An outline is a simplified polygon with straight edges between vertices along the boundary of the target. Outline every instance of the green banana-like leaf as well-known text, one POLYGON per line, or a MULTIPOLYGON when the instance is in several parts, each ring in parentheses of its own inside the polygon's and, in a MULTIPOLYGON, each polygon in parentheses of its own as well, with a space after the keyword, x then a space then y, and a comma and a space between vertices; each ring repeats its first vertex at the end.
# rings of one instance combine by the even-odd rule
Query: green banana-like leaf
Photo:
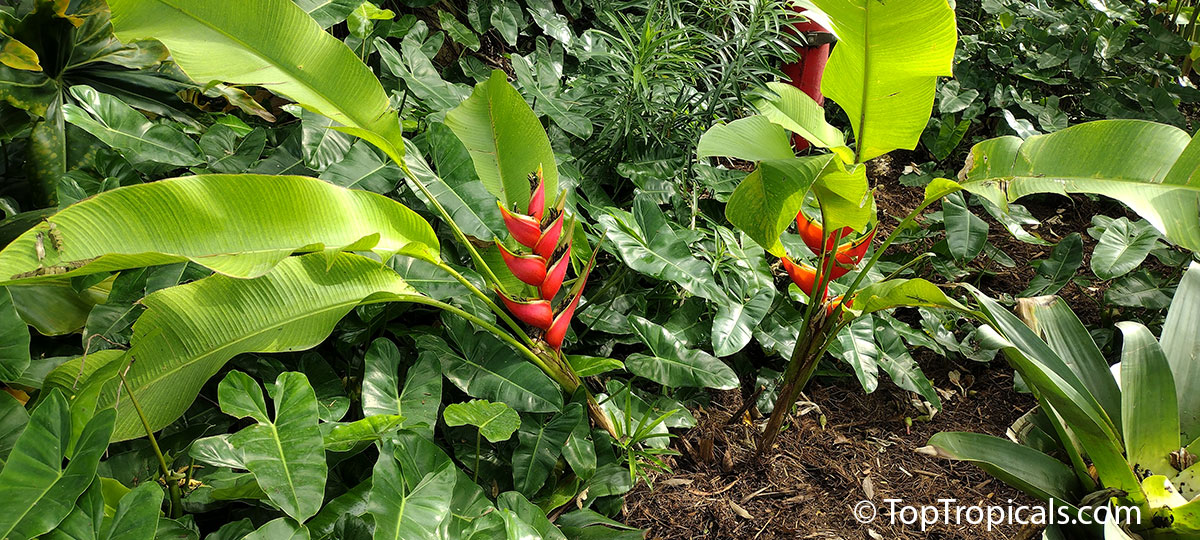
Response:
POLYGON ((794 86, 779 82, 769 82, 767 95, 755 101, 754 106, 761 114, 773 122, 800 136, 815 146, 829 149, 846 163, 854 163, 854 152, 846 146, 843 133, 825 121, 825 109, 805 92, 794 86))
POLYGON ((239 418, 253 418, 257 423, 234 433, 228 441, 242 456, 243 462, 273 503, 300 523, 317 513, 323 501, 327 472, 323 440, 319 428, 316 395, 304 374, 296 372, 281 373, 275 383, 274 402, 274 418, 270 417, 259 383, 243 372, 233 370, 218 385, 218 395, 221 411, 239 418))
POLYGON ((1069 467, 1054 458, 1025 446, 990 435, 962 432, 941 432, 931 437, 928 444, 935 447, 939 456, 959 460, 971 461, 1004 482, 1043 500, 1053 498, 1060 502, 1077 501, 1079 486, 1078 481, 1069 467))
POLYGON ((1171 242, 1194 251, 1200 250, 1200 178, 1191 159, 1200 143, 1191 143, 1186 132, 1172 126, 1137 120, 1102 120, 1077 125, 1051 134, 1035 136, 1025 140, 1010 136, 986 140, 974 146, 959 177, 962 186, 1003 208, 1008 203, 1033 193, 1094 193, 1121 201, 1149 222, 1171 242), (1134 156, 1112 151, 1114 147, 1146 149, 1134 156))
POLYGON ((104 540, 134 540, 154 538, 156 533, 164 495, 162 487, 156 482, 144 482, 121 498, 104 540))
POLYGON ((30 337, 28 329, 14 305, 12 297, 7 288, 0 287, 0 380, 8 382, 15 381, 25 370, 30 364, 30 358, 29 349, 30 337))
POLYGON ((522 419, 518 433, 519 444, 512 456, 514 488, 527 496, 533 496, 542 488, 558 460, 571 433, 583 417, 583 408, 579 403, 573 403, 561 413, 548 420, 539 419, 530 414, 522 419))
POLYGON ((701 350, 689 348, 667 329, 637 315, 630 315, 629 320, 635 332, 651 351, 651 355, 636 353, 626 358, 626 367, 631 373, 665 385, 676 387, 703 387, 721 389, 736 388, 739 382, 736 373, 719 359, 701 350))
POLYGON ((201 84, 217 81, 234 84, 263 86, 331 119, 342 126, 337 129, 365 139, 379 147, 397 163, 403 163, 404 148, 400 123, 381 84, 369 68, 342 42, 327 32, 304 10, 289 0, 265 0, 232 4, 221 0, 114 0, 110 4, 114 33, 124 42, 154 38, 167 46, 173 59, 192 79, 201 84))
POLYGON ((362 386, 362 400, 363 414, 369 417, 373 415, 403 415, 409 428, 430 438, 437 420, 437 412, 441 402, 442 388, 441 367, 437 359, 427 355, 421 355, 416 362, 410 364, 402 387, 400 377, 402 358, 399 350, 389 338, 377 338, 369 347, 364 358, 364 374, 362 386))
POLYGON ((697 145, 697 154, 698 158, 719 157, 729 157, 754 162, 787 159, 795 157, 794 151, 782 126, 771 121, 768 116, 756 115, 713 126, 702 135, 697 145))
POLYGON ((0 538, 23 540, 50 532, 71 512, 77 499, 93 481, 100 458, 107 448, 116 413, 108 409, 94 416, 83 431, 65 468, 62 463, 68 456, 68 443, 71 436, 71 416, 66 399, 61 392, 51 391, 33 413, 23 433, 14 446, 0 475, 0 499, 5 501, 5 511, 0 513, 0 538))
POLYGON ((962 312, 969 312, 968 308, 956 300, 947 296, 937 285, 920 278, 911 279, 893 279, 877 282, 861 289, 855 296, 853 306, 845 308, 856 314, 866 314, 902 306, 952 309, 962 312))
POLYGON ((1193 262, 1184 274, 1172 300, 1161 334, 1161 346, 1173 373, 1179 407, 1179 418, 1182 440, 1185 444, 1200 437, 1200 334, 1197 330, 1200 326, 1200 264, 1193 262))
POLYGON ((558 173, 555 158, 547 136, 537 116, 517 91, 508 83, 506 75, 497 69, 487 81, 479 83, 468 99, 446 114, 445 124, 452 129, 470 152, 478 175, 485 187, 507 207, 525 214, 531 193, 529 175, 541 168, 545 182, 547 205, 558 197, 558 173))
POLYGON ((200 175, 131 186, 108 191, 62 210, 23 235, 0 251, 0 282, 35 281, 191 260, 221 273, 237 277, 259 277, 293 252, 326 250, 371 251, 385 259, 400 252, 427 259, 436 259, 439 245, 431 226, 415 212, 386 197, 368 192, 348 190, 308 177, 257 175, 200 175))
POLYGON ((786 255, 779 238, 792 222, 802 207, 805 197, 813 183, 830 162, 833 155, 797 157, 764 161, 740 183, 729 198, 725 211, 726 218, 770 253, 779 258, 786 255))
MULTIPOLYGON (((126 376, 130 387, 142 406, 152 429, 160 429, 184 413, 206 381, 234 356, 246 352, 277 352, 309 349, 326 339, 335 324, 357 304, 373 302, 398 301, 419 296, 401 277, 379 263, 355 254, 313 254, 285 259, 270 273, 255 279, 245 280, 218 275, 156 292, 142 300, 147 309, 136 323, 128 357, 135 359, 126 376)), ((123 392, 114 376, 116 370, 101 369, 88 384, 103 384, 98 401, 102 408, 116 403, 123 392)), ((113 440, 123 440, 144 435, 144 428, 128 406, 121 408, 113 440)), ((128 359, 112 364, 123 367, 128 359)))
POLYGON ((838 43, 831 53, 821 87, 823 93, 846 111, 856 134, 857 162, 862 163, 897 148, 914 149, 926 125, 931 111, 938 77, 951 75, 957 35, 954 12, 945 0, 800 0, 799 6, 813 8, 828 15, 828 27, 838 36, 838 43))
POLYGON ((1175 474, 1176 470, 1171 465, 1170 454, 1180 449, 1179 411, 1174 390, 1175 385, 1169 365, 1158 342, 1146 327, 1136 322, 1125 321, 1116 324, 1123 336, 1121 361, 1122 421, 1127 459, 1134 469, 1160 475, 1175 474))

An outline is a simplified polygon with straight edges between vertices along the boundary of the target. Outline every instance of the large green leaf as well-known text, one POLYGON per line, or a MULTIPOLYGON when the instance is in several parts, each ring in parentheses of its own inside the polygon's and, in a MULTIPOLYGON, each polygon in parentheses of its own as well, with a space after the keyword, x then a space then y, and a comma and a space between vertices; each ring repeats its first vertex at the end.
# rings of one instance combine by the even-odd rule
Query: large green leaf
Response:
POLYGON ((511 408, 503 403, 493 403, 479 398, 468 402, 449 404, 443 412, 446 425, 453 427, 468 425, 474 426, 479 429, 479 434, 494 443, 508 440, 521 424, 520 416, 511 408))
POLYGON ((1159 234, 1143 220, 1132 224, 1125 216, 1110 222, 1101 235, 1090 259, 1090 265, 1096 276, 1102 279, 1112 279, 1125 275, 1139 266, 1156 246, 1158 242, 1159 234))
POLYGON ((288 518, 281 517, 270 521, 266 523, 251 533, 245 536, 242 540, 309 540, 310 534, 307 528, 300 524, 288 518))
POLYGON ((1200 437, 1200 330, 1200 280, 1200 264, 1193 262, 1183 276, 1172 300, 1161 334, 1161 347, 1170 365, 1175 383, 1179 409, 1179 420, 1183 442, 1191 441, 1200 437))
POLYGON ((373 193, 343 189, 315 179, 295 176, 241 175, 203 175, 143 184, 107 191, 58 212, 8 245, 0 254, 0 280, 42 280, 190 260, 224 274, 240 277, 257 277, 294 252, 327 250, 372 251, 384 259, 401 251, 429 258, 437 257, 438 241, 431 227, 422 217, 395 201, 373 193))
POLYGON ((176 128, 165 124, 151 122, 142 114, 113 96, 101 93, 90 87, 80 85, 71 88, 71 93, 79 104, 63 103, 63 114, 66 121, 77 126, 118 151, 132 163, 152 162, 178 166, 194 166, 204 162, 203 154, 197 143, 176 128))
POLYGON ((305 11, 289 0, 264 0, 233 5, 219 0, 114 0, 110 2, 114 32, 124 42, 155 38, 167 46, 173 59, 192 79, 201 84, 217 81, 245 85, 261 85, 341 124, 339 129, 363 138, 381 148, 397 163, 403 162, 404 148, 399 121, 381 84, 371 71, 346 45, 324 30, 305 11))
POLYGON ((764 116, 773 122, 800 136, 815 146, 830 149, 844 162, 851 163, 855 160, 853 151, 845 145, 844 136, 841 131, 826 122, 824 108, 805 92, 792 85, 779 82, 768 82, 768 93, 754 102, 755 108, 764 116))
POLYGON ((926 125, 931 111, 938 77, 951 75, 957 34, 954 13, 946 0, 802 0, 798 5, 815 8, 829 16, 828 26, 838 38, 838 43, 831 53, 821 87, 822 92, 846 111, 856 134, 857 161, 861 163, 898 148, 914 149, 926 125))
POLYGON ((961 191, 946 196, 942 201, 943 215, 943 221, 946 233, 946 238, 950 253, 960 262, 973 260, 983 249, 986 242, 989 228, 987 223, 970 211, 965 198, 961 191))
POLYGON ((770 253, 778 257, 786 255, 779 238, 792 222, 802 207, 806 194, 823 169, 830 163, 831 155, 826 154, 817 156, 791 157, 761 162, 758 167, 743 179, 729 198, 725 211, 726 218, 770 253))
POLYGON ((605 236, 612 241, 612 248, 631 269, 656 278, 675 282, 689 292, 712 301, 725 301, 725 294, 717 283, 709 264, 693 256, 687 242, 666 218, 662 210, 648 196, 635 197, 633 214, 614 208, 607 208, 606 213, 598 215, 597 220, 604 229, 605 236))
POLYGON ((162 502, 164 497, 163 488, 156 482, 144 482, 121 498, 107 533, 102 539, 107 540, 138 540, 154 538, 157 531, 162 502))
POLYGON ((457 317, 442 317, 457 348, 453 349, 441 338, 430 335, 416 336, 417 344, 423 355, 429 355, 440 360, 443 374, 460 389, 470 396, 503 403, 521 412, 559 412, 562 408, 562 391, 548 376, 532 364, 519 357, 512 349, 489 333, 477 330, 469 323, 457 317))
POLYGON ((466 154, 466 163, 470 168, 470 157, 466 150, 444 124, 433 124, 425 134, 425 139, 433 148, 433 157, 438 168, 438 174, 434 172, 417 149, 409 146, 405 157, 406 163, 415 178, 407 180, 417 197, 429 207, 431 212, 437 210, 419 188, 411 185, 415 180, 423 185, 450 216, 456 225, 467 235, 486 241, 505 237, 507 232, 503 224, 503 219, 493 197, 471 171, 469 178, 461 169, 456 169, 456 161, 466 154))
POLYGON ((107 448, 115 417, 114 410, 108 409, 94 416, 83 431, 65 468, 63 464, 71 435, 71 420, 67 402, 60 391, 51 391, 33 413, 27 426, 15 445, 0 475, 0 500, 5 500, 5 511, 0 513, 0 537, 21 540, 35 537, 53 530, 71 511, 77 499, 93 481, 100 458, 107 448))
POLYGON ((364 359, 364 374, 362 386, 362 406, 364 415, 404 415, 409 428, 430 438, 437 420, 437 412, 441 402, 442 388, 442 377, 438 360, 428 355, 421 355, 415 363, 409 365, 403 386, 400 385, 400 371, 402 359, 399 349, 389 338, 378 338, 369 346, 364 359))
POLYGON ((316 514, 322 505, 327 471, 323 440, 319 429, 316 396, 304 375, 297 372, 281 373, 275 382, 274 401, 274 418, 270 417, 259 382, 242 372, 233 370, 218 385, 218 396, 222 411, 238 418, 253 418, 257 423, 233 434, 229 442, 242 456, 246 469, 250 471, 271 501, 290 516, 301 522, 316 514))
POLYGON ((718 157, 727 157, 756 162, 761 161, 789 159, 794 157, 794 151, 783 128, 766 116, 757 115, 735 120, 727 124, 718 124, 707 130, 701 137, 697 145, 697 154, 699 158, 718 157))
MULTIPOLYGON (((147 309, 135 324, 130 355, 135 359, 127 374, 129 385, 141 404, 153 430, 163 428, 186 410, 206 381, 232 357, 243 352, 276 352, 307 349, 323 342, 339 319, 360 303, 399 300, 417 295, 400 277, 379 263, 357 255, 317 253, 283 260, 271 273, 249 281, 219 275, 153 293, 142 300, 147 309)), ((104 385, 98 400, 102 407, 116 403, 122 392, 114 377, 116 371, 108 368, 93 376, 94 384, 104 385)), ((144 435, 144 428, 129 407, 122 407, 113 440, 121 440, 144 435)))
POLYGON ((488 80, 478 84, 468 99, 446 114, 445 122, 462 141, 470 152, 478 175, 485 187, 507 207, 524 213, 529 202, 531 190, 529 175, 542 167, 548 202, 556 198, 558 193, 558 173, 555 158, 547 136, 539 120, 522 97, 508 82, 505 74, 497 69, 488 80))
POLYGON ((1083 255, 1083 247, 1081 235, 1077 233, 1072 233, 1057 244, 1052 251, 1049 258, 1036 261, 1036 273, 1029 283, 1028 287, 1018 295, 1025 297, 1054 294, 1058 292, 1069 283, 1082 263, 1083 255))
POLYGON ((16 380, 30 364, 30 354, 29 349, 30 337, 28 327, 18 314, 8 289, 0 286, 0 380, 8 382, 16 380))
POLYGON ((573 403, 562 412, 547 421, 528 415, 522 419, 518 433, 519 444, 512 458, 514 488, 527 496, 532 497, 542 488, 558 460, 570 435, 583 417, 583 407, 577 403, 573 403))
POLYGON ((690 349, 667 329, 637 315, 631 315, 629 319, 635 332, 651 351, 651 355, 633 353, 626 360, 626 368, 634 374, 671 387, 704 387, 720 389, 729 389, 738 387, 739 380, 735 372, 720 360, 701 350, 690 349))
POLYGON ((865 314, 903 306, 953 309, 958 311, 967 312, 968 308, 952 298, 948 297, 937 285, 920 278, 911 279, 893 279, 877 282, 863 288, 856 294, 853 306, 847 309, 865 314))
POLYGON ((1043 500, 1053 498, 1060 502, 1077 501, 1078 481, 1069 467, 1045 454, 1001 438, 983 434, 959 432, 943 432, 934 435, 929 441, 930 445, 936 447, 939 455, 954 459, 971 461, 1004 482, 1043 500))
POLYGON ((1192 171, 1177 173, 1186 167, 1180 157, 1190 141, 1186 133, 1172 126, 1137 120, 1102 120, 1078 125, 1051 134, 1035 136, 1025 140, 1010 136, 987 140, 975 145, 959 178, 963 187, 987 198, 1000 207, 1033 193, 1092 193, 1114 198, 1124 203, 1153 225, 1171 242, 1194 251, 1200 249, 1200 177, 1192 171), (1147 149, 1135 156, 1112 149, 1147 149))
POLYGON ((367 507, 375 523, 374 540, 404 540, 412 538, 436 538, 439 525, 447 518, 456 480, 457 468, 447 460, 437 471, 427 473, 418 483, 409 484, 401 473, 399 464, 393 455, 388 445, 380 453, 372 474, 372 487, 367 507))
POLYGON ((1180 449, 1179 411, 1174 390, 1175 386, 1169 365, 1158 342, 1146 327, 1139 323, 1126 321, 1117 324, 1123 335, 1121 362, 1122 422, 1127 459, 1136 472, 1148 471, 1153 474, 1176 474, 1171 465, 1170 454, 1180 449))
POLYGON ((23 404, 10 394, 6 392, 0 395, 0 471, 7 461, 10 453, 29 421, 29 415, 23 404))
POLYGON ((752 332, 767 314, 771 307, 775 297, 773 288, 760 288, 747 298, 736 298, 731 296, 728 301, 720 304, 714 317, 711 335, 714 354, 719 357, 729 356, 743 349, 752 337, 752 332))

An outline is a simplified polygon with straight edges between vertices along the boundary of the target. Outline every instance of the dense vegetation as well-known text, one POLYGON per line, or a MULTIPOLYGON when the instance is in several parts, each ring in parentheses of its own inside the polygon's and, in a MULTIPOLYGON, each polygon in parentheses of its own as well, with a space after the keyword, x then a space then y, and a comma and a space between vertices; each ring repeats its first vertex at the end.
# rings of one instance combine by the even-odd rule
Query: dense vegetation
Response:
POLYGON ((909 422, 932 419, 946 397, 926 375, 918 351, 970 364, 1006 362, 1038 404, 1013 425, 1011 439, 950 429, 933 437, 922 454, 969 461, 1033 497, 1076 507, 1107 503, 1141 509, 1141 523, 1045 530, 1045 537, 1200 536, 1196 455, 1200 453, 1200 143, 1192 140, 1198 11, 1192 3, 1042 2, 911 0, 651 0, 399 0, 10 0, 0 5, 0 247, 0 538, 643 538, 623 517, 624 494, 670 477, 681 448, 673 442, 724 389, 746 401, 733 417, 754 425, 753 452, 769 457, 781 433, 797 431, 797 404, 808 386, 845 378, 867 393, 894 384, 913 401, 909 422), (808 15, 838 36, 818 88, 793 83, 782 71, 820 44, 797 27, 808 15), (1081 205, 1099 210, 1073 230, 1057 216, 1081 205), (1046 250, 1044 259, 1023 260, 1014 245, 1046 250))

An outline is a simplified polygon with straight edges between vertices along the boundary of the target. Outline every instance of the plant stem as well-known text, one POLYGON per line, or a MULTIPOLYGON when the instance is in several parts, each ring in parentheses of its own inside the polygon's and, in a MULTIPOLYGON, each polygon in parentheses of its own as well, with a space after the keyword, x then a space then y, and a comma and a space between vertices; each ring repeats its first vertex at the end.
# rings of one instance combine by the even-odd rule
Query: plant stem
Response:
POLYGON ((121 383, 129 397, 138 416, 142 423, 153 451, 159 463, 162 475, 170 493, 171 507, 171 518, 178 518, 182 516, 181 494, 179 484, 171 479, 171 472, 150 425, 139 403, 127 383, 124 369, 120 373, 121 383))
POLYGON ((473 471, 473 481, 477 483, 479 471, 480 458, 481 444, 481 429, 477 429, 476 447, 475 448, 476 451, 475 460, 473 471))
POLYGON ((460 273, 444 262, 440 261, 434 264, 448 273, 479 298, 524 341, 526 345, 532 347, 535 343, 520 326, 519 324, 510 317, 506 311, 501 308, 485 293, 480 290, 460 273))

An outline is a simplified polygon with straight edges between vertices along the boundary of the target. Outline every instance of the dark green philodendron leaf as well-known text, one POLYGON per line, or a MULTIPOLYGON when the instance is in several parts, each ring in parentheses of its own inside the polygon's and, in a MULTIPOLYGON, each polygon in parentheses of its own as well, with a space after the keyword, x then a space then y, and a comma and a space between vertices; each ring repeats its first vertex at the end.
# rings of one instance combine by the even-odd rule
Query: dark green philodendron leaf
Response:
POLYGON ((361 4, 361 0, 294 0, 296 4, 309 14, 324 29, 345 21, 352 11, 361 4))
POLYGON ((1200 213, 1200 175, 1194 174, 1200 141, 1190 140, 1186 132, 1172 126, 1137 120, 1102 120, 1073 126, 1060 131, 1023 140, 1010 136, 987 140, 975 145, 959 177, 963 187, 990 200, 999 207, 1033 193, 1094 193, 1121 201, 1147 220, 1171 242, 1192 250, 1200 249, 1200 228, 1197 224, 1200 213), (1151 148, 1134 159, 1114 148, 1151 148))
POLYGON ((515 491, 509 491, 498 495, 497 500, 497 507, 502 510, 508 510, 521 520, 534 528, 538 538, 546 540, 567 540, 562 533, 547 517, 544 511, 532 503, 521 494, 515 491))
POLYGON ((1104 293, 1104 302, 1116 306, 1125 306, 1149 309, 1166 309, 1172 301, 1172 289, 1161 277, 1153 275, 1145 269, 1138 269, 1114 280, 1112 284, 1104 293))
POLYGON ((101 141, 122 153, 124 157, 134 164, 150 162, 178 166, 198 165, 205 162, 204 155, 197 143, 177 129, 165 124, 151 122, 141 113, 112 96, 101 93, 90 87, 81 85, 72 87, 70 93, 80 105, 63 103, 63 114, 66 121, 81 128, 101 141))
POLYGON ((218 395, 222 411, 238 418, 253 418, 257 423, 234 434, 229 443, 241 453, 245 465, 271 500, 290 516, 301 522, 316 514, 322 505, 327 471, 323 442, 318 424, 319 420, 315 393, 303 374, 294 372, 281 373, 275 383, 275 418, 269 416, 261 386, 244 372, 232 371, 222 380, 218 388, 218 395))
POLYGON ((710 333, 714 354, 719 357, 731 355, 743 349, 753 337, 753 331, 766 316, 775 300, 775 284, 765 257, 764 250, 744 235, 740 237, 731 231, 722 227, 716 231, 728 255, 721 264, 724 272, 722 279, 729 301, 718 305, 710 333))
POLYGON ((289 0, 265 0, 239 5, 235 10, 224 4, 186 2, 178 0, 115 0, 110 3, 114 33, 123 43, 155 38, 168 48, 174 61, 195 81, 201 84, 217 81, 238 85, 260 85, 342 125, 337 129, 365 139, 381 148, 397 163, 402 162, 404 150, 400 123, 381 84, 368 67, 342 42, 322 29, 306 11, 289 0))
POLYGON ((514 488, 527 496, 532 497, 542 488, 558 460, 571 434, 584 416, 583 407, 577 403, 572 403, 563 412, 546 421, 540 420, 529 414, 521 420, 518 434, 519 444, 512 457, 514 488))
POLYGON ((432 438, 442 394, 442 377, 440 364, 433 355, 422 354, 415 363, 410 363, 403 385, 400 385, 400 367, 403 359, 398 348, 389 338, 378 338, 369 346, 364 359, 364 374, 362 386, 362 407, 364 416, 381 415, 402 415, 406 418, 405 425, 412 430, 432 438))
POLYGON ((689 349, 670 332, 665 328, 637 315, 630 315, 630 322, 639 338, 650 350, 652 355, 637 353, 631 354, 626 360, 626 368, 634 374, 668 386, 685 387, 703 387, 721 389, 729 389, 738 387, 739 380, 735 372, 720 360, 701 350, 689 349))
POLYGON ((443 29, 448 33, 449 37, 457 43, 477 52, 481 45, 478 35, 466 25, 456 19, 453 13, 439 10, 438 15, 439 21, 443 29))
POLYGON ((265 147, 267 138, 267 130, 262 128, 252 130, 243 136, 233 128, 224 124, 215 124, 202 135, 199 141, 199 146, 208 159, 208 167, 211 171, 219 173, 240 173, 248 171, 259 159, 265 147))
POLYGON ((557 164, 547 136, 539 120, 522 97, 508 82, 504 73, 496 70, 488 80, 477 85, 469 98, 460 105, 446 114, 445 122, 455 133, 471 153, 477 173, 484 186, 508 208, 524 212, 529 202, 531 188, 528 177, 540 167, 543 171, 547 198, 553 200, 559 191, 557 164))
POLYGON ((567 360, 575 373, 581 377, 586 377, 598 375, 611 371, 624 369, 624 364, 620 361, 612 358, 581 355, 567 355, 567 360))
POLYGON ((6 392, 0 395, 0 471, 7 461, 9 455, 29 421, 29 415, 23 404, 10 394, 6 392))
POLYGON ((78 275, 189 261, 237 278, 262 276, 280 261, 294 253, 328 249, 375 252, 382 260, 401 252, 436 259, 439 243, 430 225, 416 213, 391 199, 372 193, 340 188, 315 179, 295 176, 243 175, 203 175, 136 185, 105 192, 56 213, 0 251, 0 282, 49 280, 78 275), (202 229, 210 234, 193 234, 202 229))
POLYGON ((1050 258, 1038 261, 1035 275, 1030 281, 1029 286, 1018 296, 1027 297, 1054 294, 1067 285, 1082 263, 1083 253, 1083 246, 1082 239, 1079 233, 1073 233, 1060 241, 1051 252, 1050 258))
POLYGON ((855 133, 857 163, 862 163, 898 148, 913 149, 930 118, 938 77, 951 75, 957 38, 954 10, 943 0, 909 0, 880 2, 876 0, 803 0, 799 5, 822 12, 828 16, 829 27, 838 37, 838 44, 831 54, 820 90, 847 112, 855 133))
POLYGON ((424 475, 419 482, 409 483, 401 472, 400 465, 392 454, 390 445, 385 445, 381 451, 372 474, 372 487, 367 508, 375 523, 374 540, 404 540, 412 538, 436 538, 439 525, 447 518, 458 472, 454 464, 448 461, 435 471, 424 475))
POLYGON ((242 538, 242 540, 310 540, 310 535, 309 530, 305 527, 289 518, 278 518, 268 522, 253 532, 242 538))
POLYGON ((138 303, 146 295, 147 279, 150 269, 139 268, 121 271, 112 283, 112 288, 105 302, 94 307, 88 315, 83 334, 83 342, 88 353, 127 345, 131 334, 130 327, 145 308, 138 303))
POLYGON ((562 408, 562 392, 556 384, 537 367, 521 358, 504 343, 487 332, 475 330, 471 324, 455 316, 441 318, 457 347, 457 352, 442 339, 431 335, 420 335, 415 339, 421 352, 439 359, 444 375, 461 390, 471 396, 505 404, 520 412, 559 412, 562 408))
MULTIPOLYGON (((406 153, 406 164, 415 177, 430 193, 466 235, 487 241, 505 237, 507 233, 500 212, 495 203, 496 199, 475 176, 469 155, 462 144, 444 124, 433 124, 425 134, 425 141, 434 148, 432 156, 438 168, 436 175, 417 149, 410 146, 406 153), (470 172, 462 170, 464 165, 470 172)), ((417 186, 413 185, 414 180, 405 178, 411 189, 422 202, 432 211, 436 210, 417 186)))
POLYGON ((658 279, 672 281, 691 293, 715 302, 726 301, 725 295, 717 283, 709 264, 693 256, 688 244, 674 228, 656 203, 644 196, 637 196, 634 201, 633 214, 614 208, 608 208, 596 219, 604 229, 605 236, 612 241, 611 247, 631 269, 658 279))
POLYGON ((428 475, 440 472, 444 466, 453 469, 456 478, 452 483, 452 492, 449 502, 449 515, 437 527, 436 538, 470 538, 477 533, 482 538, 492 538, 495 533, 492 529, 503 529, 503 520, 495 515, 494 507, 479 485, 454 465, 449 456, 433 442, 405 429, 394 437, 396 447, 393 455, 400 463, 400 471, 405 485, 410 489, 418 484, 428 475))
MULTIPOLYGON (((300 354, 300 359, 296 370, 304 374, 313 388, 317 399, 319 417, 322 422, 336 422, 342 420, 349 410, 350 401, 345 384, 341 377, 321 355, 312 351, 300 354)), ((278 370, 272 374, 279 374, 278 370)))
POLYGON ((351 422, 327 422, 320 424, 325 450, 332 452, 343 452, 352 451, 362 443, 379 441, 403 426, 406 421, 405 416, 382 414, 368 417, 351 422))
POLYGON ((430 58, 434 53, 427 54, 423 49, 421 42, 410 36, 404 38, 401 44, 401 51, 397 52, 388 42, 381 37, 375 38, 374 43, 380 54, 383 66, 391 73, 404 81, 407 89, 429 107, 437 111, 449 110, 463 102, 472 92, 469 86, 448 82, 443 79, 430 58))
POLYGON ((909 352, 909 347, 898 332, 891 326, 891 322, 879 317, 874 317, 874 338, 880 352, 876 362, 888 375, 895 384, 903 389, 918 393, 935 409, 941 409, 940 396, 909 352))
POLYGON ((301 144, 302 156, 308 168, 317 171, 323 171, 334 163, 340 162, 349 150, 354 138, 347 134, 334 129, 338 124, 330 118, 293 104, 285 106, 286 110, 301 120, 301 144))
POLYGON ((104 540, 140 540, 154 538, 158 528, 159 517, 164 496, 163 488, 156 482, 144 482, 121 498, 104 540))
POLYGON ((1091 257, 1090 264, 1095 275, 1102 279, 1112 279, 1125 275, 1139 266, 1158 242, 1159 234, 1145 221, 1131 222, 1124 216, 1109 223, 1100 237, 1091 257))
POLYGON ((29 349, 30 337, 28 326, 18 313, 8 288, 0 287, 0 381, 11 382, 17 380, 30 364, 31 360, 29 349))
POLYGON ((63 464, 71 435, 71 417, 66 398, 58 390, 52 390, 33 412, 23 433, 16 442, 0 475, 0 500, 5 500, 5 511, 0 513, 0 537, 21 540, 35 537, 52 531, 72 510, 77 499, 93 481, 100 458, 107 448, 115 419, 115 411, 107 409, 97 414, 88 422, 75 445, 74 452, 65 468, 63 464))
POLYGON ((386 195, 396 189, 397 183, 403 174, 399 167, 387 160, 385 155, 381 154, 364 141, 355 141, 344 156, 324 169, 318 177, 337 186, 353 189, 360 189, 386 195))
POLYGON ((90 485, 76 501, 70 512, 54 529, 51 533, 42 537, 47 540, 100 540, 103 536, 104 520, 106 510, 114 510, 106 507, 101 478, 97 475, 90 485))
POLYGON ((851 365, 863 389, 869 393, 874 391, 878 384, 878 368, 879 350, 874 339, 874 327, 870 317, 858 317, 851 324, 836 336, 841 348, 841 355, 844 361, 851 365))
POLYGON ((535 112, 548 116, 554 123, 565 131, 581 139, 588 139, 593 133, 593 123, 586 115, 572 108, 575 102, 571 97, 564 95, 560 87, 563 77, 563 62, 564 50, 561 42, 554 42, 548 46, 544 37, 539 36, 536 40, 536 51, 528 56, 511 55, 513 70, 522 92, 534 99, 533 106, 535 112))
POLYGON ((970 211, 965 198, 961 191, 946 196, 942 201, 943 215, 943 222, 946 232, 946 239, 951 255, 960 262, 969 261, 977 257, 982 250, 986 242, 989 228, 987 223, 970 211))
POLYGON ((189 448, 189 456, 197 460, 218 467, 227 467, 233 469, 246 469, 242 453, 231 444, 232 433, 200 438, 193 441, 189 448))
POLYGON ((449 404, 443 412, 443 416, 447 425, 452 427, 466 425, 471 425, 477 427, 481 436, 494 443, 508 440, 521 425, 521 418, 514 410, 503 403, 493 403, 486 400, 476 399, 468 402, 449 404))

